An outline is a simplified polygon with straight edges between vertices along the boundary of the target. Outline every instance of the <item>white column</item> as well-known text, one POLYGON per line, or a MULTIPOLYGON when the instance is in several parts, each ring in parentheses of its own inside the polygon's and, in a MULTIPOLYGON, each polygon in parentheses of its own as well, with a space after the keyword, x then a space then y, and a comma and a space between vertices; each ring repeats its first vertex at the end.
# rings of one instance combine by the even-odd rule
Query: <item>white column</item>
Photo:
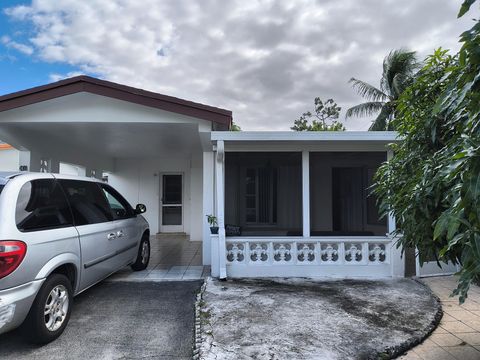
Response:
MULTIPOLYGON (((387 224, 388 235, 391 239, 391 259, 392 273, 392 277, 405 277, 405 259, 402 255, 402 248, 397 248, 396 243, 397 245, 398 238, 397 236, 393 237, 392 233, 396 230, 396 225, 395 218, 392 213, 389 213, 387 224)), ((387 154, 387 160, 390 160, 393 156, 393 151, 388 149, 387 154)))
POLYGON ((309 151, 303 151, 302 154, 302 203, 303 209, 302 213, 303 221, 303 238, 310 238, 310 189, 309 166, 309 151))
POLYGON ((212 243, 209 225, 205 216, 214 214, 214 152, 203 152, 203 216, 202 220, 203 228, 203 265, 212 265, 211 258, 212 260, 212 243))
POLYGON ((226 270, 226 248, 224 212, 224 163, 225 159, 224 142, 223 140, 217 141, 216 171, 216 192, 217 214, 217 218, 219 230, 218 237, 218 254, 219 274, 219 278, 223 279, 227 277, 226 270))

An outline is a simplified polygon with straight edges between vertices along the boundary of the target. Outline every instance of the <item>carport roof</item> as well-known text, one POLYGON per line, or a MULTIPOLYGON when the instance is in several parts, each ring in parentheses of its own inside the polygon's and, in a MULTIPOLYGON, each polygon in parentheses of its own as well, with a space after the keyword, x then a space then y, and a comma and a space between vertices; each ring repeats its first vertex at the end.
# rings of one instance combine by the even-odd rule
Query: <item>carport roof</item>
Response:
POLYGON ((28 89, 6 95, 0 96, 0 112, 48 100, 80 92, 87 92, 138 104, 184 115, 198 118, 216 123, 222 125, 221 129, 229 127, 232 121, 232 112, 228 110, 181 99, 112 82, 82 75, 73 77, 49 84, 28 89))

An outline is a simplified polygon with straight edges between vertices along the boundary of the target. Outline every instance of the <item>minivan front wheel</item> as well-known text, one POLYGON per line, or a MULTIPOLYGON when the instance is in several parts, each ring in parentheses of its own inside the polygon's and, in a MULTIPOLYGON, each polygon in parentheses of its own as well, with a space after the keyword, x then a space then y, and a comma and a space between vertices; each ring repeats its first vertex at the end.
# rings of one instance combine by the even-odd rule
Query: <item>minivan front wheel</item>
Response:
POLYGON ((45 281, 37 295, 28 315, 23 327, 26 334, 30 341, 39 344, 45 344, 54 340, 62 334, 69 320, 73 301, 73 293, 71 284, 69 280, 65 275, 59 274, 51 274, 45 281))
POLYGON ((135 271, 140 271, 146 269, 148 265, 150 257, 150 243, 148 235, 144 235, 141 240, 137 255, 136 261, 131 265, 131 268, 135 271))

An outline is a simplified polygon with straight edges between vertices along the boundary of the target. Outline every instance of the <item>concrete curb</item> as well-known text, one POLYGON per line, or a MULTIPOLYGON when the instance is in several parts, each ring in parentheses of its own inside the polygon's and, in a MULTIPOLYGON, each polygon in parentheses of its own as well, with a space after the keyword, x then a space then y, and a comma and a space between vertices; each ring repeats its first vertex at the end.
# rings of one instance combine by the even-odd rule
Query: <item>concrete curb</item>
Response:
POLYGON ((202 327, 202 319, 201 315, 203 304, 203 295, 205 291, 206 287, 206 281, 204 281, 196 298, 195 307, 195 311, 194 334, 194 339, 193 354, 192 359, 197 360, 202 358, 202 346, 203 342, 202 327))
POLYGON ((409 350, 423 342, 438 326, 443 316, 443 312, 440 299, 428 286, 427 284, 416 278, 411 278, 412 280, 426 288, 430 293, 435 302, 435 306, 437 310, 431 323, 423 330, 421 335, 413 337, 401 344, 397 346, 388 348, 383 351, 378 353, 371 359, 393 359, 405 354, 409 350))

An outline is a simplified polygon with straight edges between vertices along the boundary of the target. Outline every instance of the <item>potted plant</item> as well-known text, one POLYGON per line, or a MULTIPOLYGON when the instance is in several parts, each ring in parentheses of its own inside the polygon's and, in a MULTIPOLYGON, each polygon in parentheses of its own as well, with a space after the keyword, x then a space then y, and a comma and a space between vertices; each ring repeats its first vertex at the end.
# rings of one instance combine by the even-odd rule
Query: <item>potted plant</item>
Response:
POLYGON ((217 220, 216 216, 212 215, 206 215, 207 219, 208 222, 210 226, 211 234, 218 234, 218 231, 219 229, 217 225, 217 220))

